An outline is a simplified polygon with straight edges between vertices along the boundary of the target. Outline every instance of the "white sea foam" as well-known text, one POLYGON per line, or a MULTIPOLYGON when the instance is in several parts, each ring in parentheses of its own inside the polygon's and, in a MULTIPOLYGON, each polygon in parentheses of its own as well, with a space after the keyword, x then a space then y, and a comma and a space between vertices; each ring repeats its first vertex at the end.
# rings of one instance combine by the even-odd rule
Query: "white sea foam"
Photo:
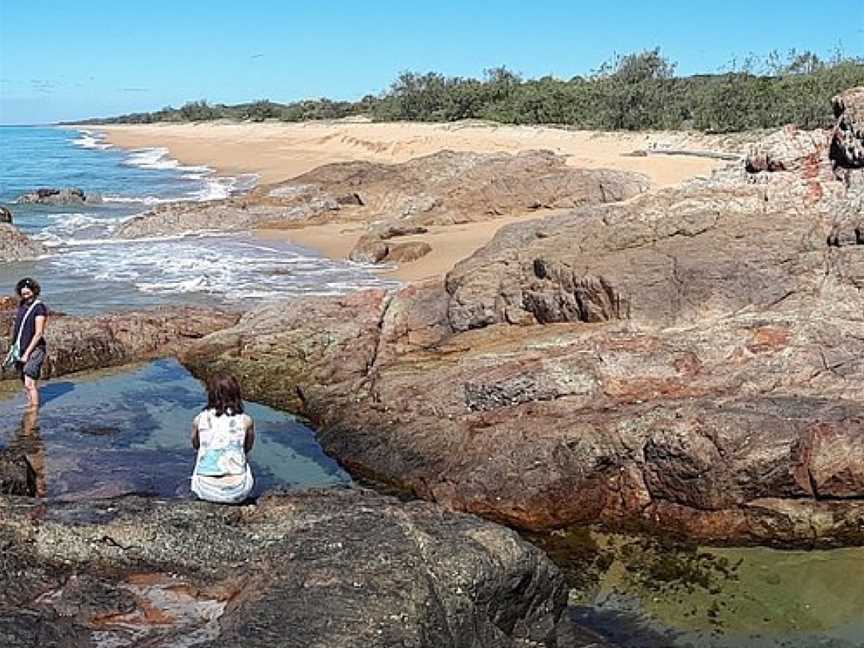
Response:
POLYGON ((57 247, 82 241, 99 240, 112 234, 117 225, 124 221, 127 217, 108 217, 79 212, 49 214, 45 217, 53 222, 31 237, 50 247, 57 247))
MULTIPOLYGON (((168 149, 163 147, 137 149, 133 150, 124 161, 123 165, 156 170, 172 170, 180 172, 183 179, 201 181, 204 185, 190 191, 175 199, 188 199, 200 201, 223 199, 231 195, 252 189, 260 177, 256 174, 244 174, 237 176, 215 176, 213 170, 206 166, 189 166, 181 165, 179 161, 171 157, 168 149)), ((147 204, 156 204, 156 202, 168 202, 168 199, 153 198, 154 202, 148 203, 146 198, 141 200, 147 204)), ((116 200, 120 197, 112 196, 116 200)))
MULTIPOLYGON (((261 242, 249 235, 221 232, 192 232, 130 240, 115 239, 112 235, 119 224, 154 205, 177 200, 210 200, 222 198, 253 188, 259 179, 252 174, 221 178, 206 166, 184 166, 170 156, 165 147, 128 151, 119 158, 125 166, 164 171, 165 182, 155 175, 153 183, 142 182, 143 192, 153 191, 153 195, 128 195, 131 185, 118 185, 114 192, 103 196, 104 205, 60 213, 40 212, 40 230, 34 236, 51 250, 39 275, 63 286, 65 291, 75 294, 79 287, 98 285, 98 291, 88 293, 88 308, 111 307, 117 304, 188 303, 259 301, 300 294, 337 294, 356 289, 397 283, 379 278, 366 267, 322 258, 295 246, 273 241, 261 242)), ((101 138, 92 131, 81 131, 77 145, 86 148, 98 148, 101 138)))
POLYGON ((264 300, 299 294, 337 294, 360 288, 396 283, 381 280, 365 267, 306 256, 291 246, 257 245, 251 237, 199 235, 185 238, 114 241, 112 245, 105 245, 105 241, 76 241, 51 259, 53 267, 65 276, 80 275, 85 282, 89 277, 99 281, 131 283, 140 294, 163 295, 170 302, 183 295, 207 295, 227 301, 264 300))
POLYGON ((127 196, 112 194, 103 195, 103 202, 107 203, 128 204, 133 204, 153 205, 171 202, 176 202, 180 198, 162 198, 154 196, 127 196))
POLYGON ((100 133, 85 129, 83 129, 77 132, 81 135, 76 139, 72 140, 72 143, 80 147, 88 149, 96 149, 103 150, 111 148, 111 144, 105 142, 105 135, 100 133))

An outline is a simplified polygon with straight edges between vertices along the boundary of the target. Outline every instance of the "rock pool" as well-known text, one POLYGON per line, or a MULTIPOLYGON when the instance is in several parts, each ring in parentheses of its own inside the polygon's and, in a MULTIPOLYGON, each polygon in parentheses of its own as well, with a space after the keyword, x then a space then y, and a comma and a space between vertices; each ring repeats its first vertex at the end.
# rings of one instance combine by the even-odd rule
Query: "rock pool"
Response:
POLYGON ((592 630, 616 647, 644 648, 862 648, 864 638, 864 548, 806 551, 787 551, 759 547, 715 548, 650 537, 611 535, 582 530, 529 538, 545 549, 562 568, 571 584, 570 615, 579 626, 592 630))
MULTIPOLYGON (((189 478, 194 462, 194 452, 190 445, 191 421, 207 400, 202 384, 173 359, 60 378, 42 384, 42 407, 38 413, 27 412, 17 384, 6 382, 0 388, 0 445, 22 450, 37 471, 37 487, 46 498, 80 499, 118 496, 131 493, 170 497, 189 497, 189 478)), ((247 410, 256 423, 256 444, 250 456, 256 482, 253 497, 271 487, 299 487, 350 484, 350 477, 320 449, 312 431, 288 414, 247 401, 247 410)))

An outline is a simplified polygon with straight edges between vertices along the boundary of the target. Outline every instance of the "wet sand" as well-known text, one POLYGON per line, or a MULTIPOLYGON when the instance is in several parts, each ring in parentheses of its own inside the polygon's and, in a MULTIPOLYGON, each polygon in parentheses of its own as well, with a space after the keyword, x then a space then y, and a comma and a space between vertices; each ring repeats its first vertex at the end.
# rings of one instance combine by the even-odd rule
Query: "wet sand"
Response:
MULTIPOLYGON (((432 247, 432 252, 417 260, 393 266, 382 266, 381 274, 406 282, 415 282, 445 275, 459 261, 468 257, 491 240, 499 229, 511 223, 541 218, 548 213, 540 211, 524 216, 504 217, 488 221, 447 226, 431 227, 426 234, 399 237, 398 242, 425 241, 432 247)), ((313 250, 333 259, 346 259, 357 239, 366 229, 362 224, 332 223, 288 230, 280 229, 259 230, 259 234, 266 239, 287 241, 313 250)))

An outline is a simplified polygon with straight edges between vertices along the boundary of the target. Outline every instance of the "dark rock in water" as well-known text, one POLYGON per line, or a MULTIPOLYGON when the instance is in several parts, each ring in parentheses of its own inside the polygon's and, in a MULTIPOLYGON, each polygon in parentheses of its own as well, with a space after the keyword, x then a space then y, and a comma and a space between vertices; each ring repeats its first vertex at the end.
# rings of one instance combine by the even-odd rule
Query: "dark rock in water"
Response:
MULTIPOLYGON (((49 353, 42 370, 42 377, 47 379, 82 370, 103 368, 172 355, 205 335, 233 325, 239 318, 238 314, 216 309, 185 307, 163 307, 154 310, 113 313, 92 317, 68 316, 53 318, 46 332, 49 353)), ((13 370, 0 368, 0 379, 18 378, 13 370)), ((6 354, 10 341, 7 337, 0 340, 0 353, 6 354)), ((11 325, 11 313, 6 321, 11 325)))
POLYGON ((10 449, 0 449, 0 494, 9 495, 34 496, 36 492, 36 474, 26 457, 20 453, 10 449))
POLYGON ((12 224, 13 220, 13 215, 11 210, 4 206, 0 205, 0 223, 12 224))
POLYGON ((32 259, 43 255, 47 253, 47 249, 41 244, 32 240, 11 224, 0 222, 0 262, 32 259))
POLYGON ((612 528, 640 527, 712 541, 807 546, 864 545, 864 443, 861 439, 864 338, 864 168, 847 168, 839 180, 819 134, 783 129, 761 147, 784 167, 731 165, 715 175, 617 204, 595 205, 503 228, 487 246, 455 266, 444 282, 262 307, 245 315, 235 327, 214 334, 191 346, 182 359, 198 376, 225 369, 242 377, 244 392, 252 399, 301 413, 317 427, 323 447, 353 473, 397 485, 427 499, 530 530, 599 523, 612 528))
POLYGON ((85 193, 82 189, 73 187, 65 188, 41 188, 24 194, 18 197, 15 202, 19 204, 39 204, 54 205, 77 204, 101 204, 102 200, 101 195, 93 193, 85 193))
POLYGON ((864 86, 845 91, 833 99, 834 112, 839 121, 834 129, 831 144, 831 157, 839 166, 849 168, 864 168, 864 86))
POLYGON ((117 645, 184 646, 193 635, 208 639, 208 645, 262 648, 279 645, 344 647, 465 646, 496 648, 558 647, 557 636, 568 592, 561 573, 542 553, 509 530, 469 516, 449 513, 426 503, 403 503, 366 492, 329 490, 269 496, 254 506, 237 507, 127 497, 103 503, 50 504, 40 512, 30 500, 0 499, 0 541, 4 547, 0 584, 0 636, 5 647, 31 646, 36 638, 64 637, 64 646, 117 645))

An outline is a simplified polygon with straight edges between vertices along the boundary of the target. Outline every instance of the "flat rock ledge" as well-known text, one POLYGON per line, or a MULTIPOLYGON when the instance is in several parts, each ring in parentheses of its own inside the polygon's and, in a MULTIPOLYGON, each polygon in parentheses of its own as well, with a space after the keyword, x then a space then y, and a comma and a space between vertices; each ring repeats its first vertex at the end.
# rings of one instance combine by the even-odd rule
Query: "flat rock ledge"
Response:
MULTIPOLYGON (((162 307, 150 310, 112 313, 96 316, 52 316, 46 335, 49 353, 42 371, 43 380, 79 371, 98 369, 174 355, 208 334, 234 325, 239 320, 239 314, 217 309, 186 307, 162 307)), ((0 329, 5 333, 0 342, 0 353, 4 358, 11 342, 8 332, 12 326, 14 311, 0 309, 0 329)), ((13 370, 0 368, 0 380, 18 378, 13 370)))
POLYGON ((428 503, 406 503, 359 490, 318 490, 268 496, 252 506, 228 507, 202 503, 135 498, 81 504, 41 503, 31 499, 0 497, 0 539, 4 548, 0 570, 0 644, 6 648, 42 647, 83 648, 114 645, 166 648, 178 646, 270 648, 274 646, 381 647, 441 648, 447 646, 502 648, 555 647, 568 594, 562 575, 540 550, 521 540, 514 532, 471 516, 450 513, 428 503))

